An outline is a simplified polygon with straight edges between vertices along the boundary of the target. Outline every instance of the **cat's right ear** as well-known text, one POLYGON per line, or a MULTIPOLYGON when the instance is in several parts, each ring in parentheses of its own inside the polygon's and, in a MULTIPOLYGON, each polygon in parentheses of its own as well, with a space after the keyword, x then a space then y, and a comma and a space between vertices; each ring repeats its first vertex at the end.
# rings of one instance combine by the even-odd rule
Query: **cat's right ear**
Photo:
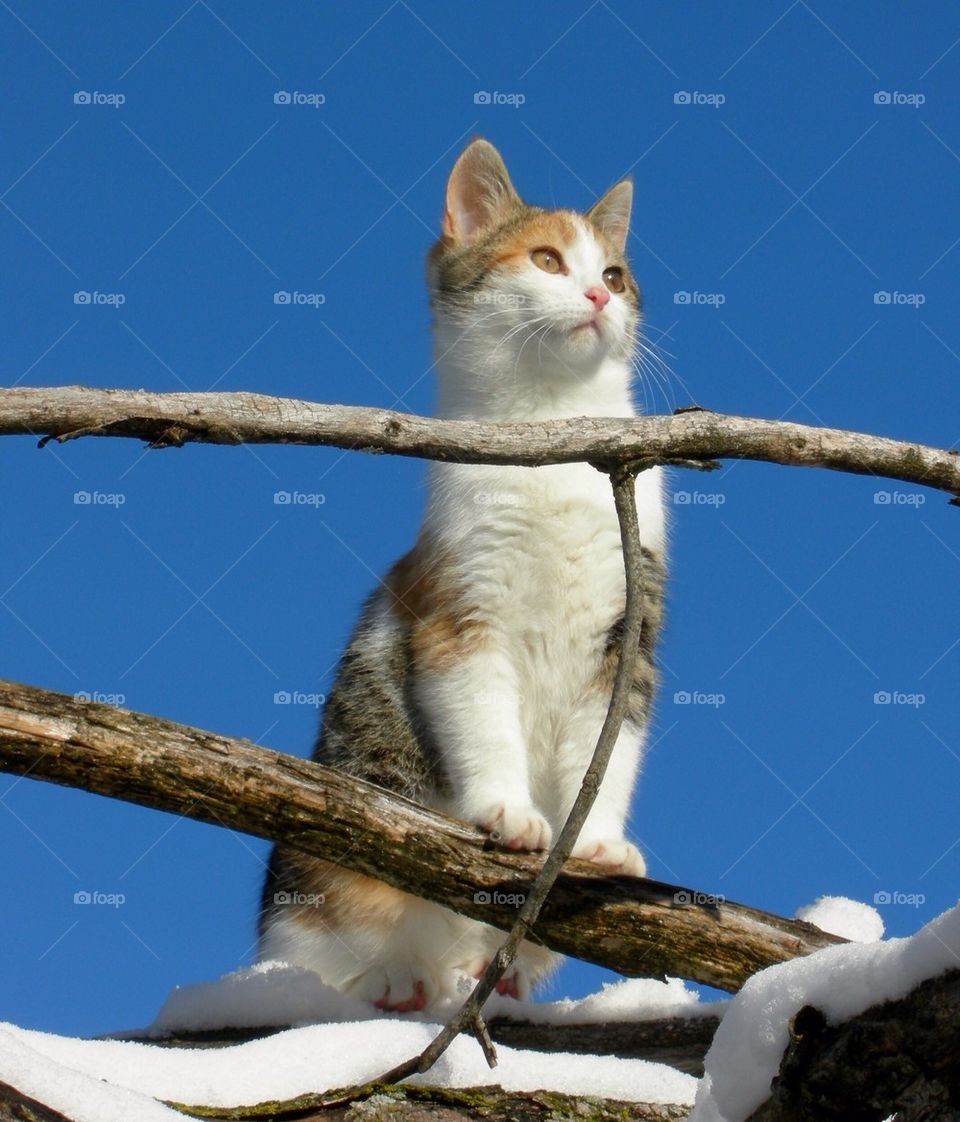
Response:
POLYGON ((442 228, 444 241, 450 244, 469 245, 482 229, 499 223, 509 216, 510 212, 522 204, 513 186, 503 160, 496 148, 483 138, 475 138, 458 158, 448 180, 442 228))

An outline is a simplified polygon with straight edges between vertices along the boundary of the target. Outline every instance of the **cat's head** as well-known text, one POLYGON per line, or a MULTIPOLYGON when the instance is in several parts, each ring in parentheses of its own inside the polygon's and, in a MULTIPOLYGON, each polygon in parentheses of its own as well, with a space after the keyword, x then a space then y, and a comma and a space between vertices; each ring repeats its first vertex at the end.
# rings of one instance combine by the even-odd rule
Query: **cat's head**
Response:
POLYGON ((548 368, 562 377, 564 369, 580 378, 609 358, 628 360, 640 314, 640 292, 627 263, 625 253, 633 186, 628 178, 617 183, 585 213, 526 205, 515 191, 500 153, 487 141, 477 137, 460 156, 448 179, 441 237, 429 254, 428 271, 433 309, 438 323, 447 328, 440 343, 450 346, 451 336, 476 357, 493 354, 514 369, 548 368))

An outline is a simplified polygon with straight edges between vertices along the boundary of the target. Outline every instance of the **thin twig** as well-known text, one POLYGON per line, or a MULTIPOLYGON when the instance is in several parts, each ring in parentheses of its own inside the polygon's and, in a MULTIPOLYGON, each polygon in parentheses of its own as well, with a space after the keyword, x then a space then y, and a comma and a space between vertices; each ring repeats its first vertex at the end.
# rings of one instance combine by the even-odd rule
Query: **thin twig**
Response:
POLYGON ((431 1068, 459 1034, 474 1027, 483 1005, 515 958, 523 939, 533 933, 534 924, 565 861, 569 858, 596 797, 627 712, 639 646, 643 614, 644 584, 635 490, 636 474, 632 468, 610 468, 615 506, 619 522, 626 580, 626 600, 623 631, 617 669, 608 710, 593 755, 570 813, 506 940, 491 960, 477 984, 458 1012, 423 1052, 388 1071, 376 1079, 376 1083, 397 1083, 414 1074, 424 1073, 431 1068))

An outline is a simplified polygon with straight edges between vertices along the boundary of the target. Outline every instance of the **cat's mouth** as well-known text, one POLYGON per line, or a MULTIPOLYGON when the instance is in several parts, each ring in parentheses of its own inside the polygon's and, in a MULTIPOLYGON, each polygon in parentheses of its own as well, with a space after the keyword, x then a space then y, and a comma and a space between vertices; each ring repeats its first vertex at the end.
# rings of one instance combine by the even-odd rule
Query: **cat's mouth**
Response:
POLYGON ((591 318, 571 328, 570 334, 573 335, 586 329, 592 329, 598 337, 601 333, 599 321, 595 318, 591 318))

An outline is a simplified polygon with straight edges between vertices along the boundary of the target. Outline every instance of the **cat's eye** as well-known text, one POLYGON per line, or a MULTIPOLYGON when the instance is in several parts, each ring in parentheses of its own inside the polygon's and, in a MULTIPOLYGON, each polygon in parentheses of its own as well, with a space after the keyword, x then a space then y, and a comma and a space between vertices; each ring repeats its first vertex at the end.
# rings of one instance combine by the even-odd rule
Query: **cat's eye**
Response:
POLYGON ((625 288, 625 284, 621 268, 615 267, 608 267, 602 274, 605 285, 612 293, 618 294, 623 292, 625 288))
POLYGON ((560 273, 563 269, 562 259, 560 255, 556 250, 546 247, 531 250, 530 257, 531 261, 539 268, 545 272, 552 274, 560 273))

